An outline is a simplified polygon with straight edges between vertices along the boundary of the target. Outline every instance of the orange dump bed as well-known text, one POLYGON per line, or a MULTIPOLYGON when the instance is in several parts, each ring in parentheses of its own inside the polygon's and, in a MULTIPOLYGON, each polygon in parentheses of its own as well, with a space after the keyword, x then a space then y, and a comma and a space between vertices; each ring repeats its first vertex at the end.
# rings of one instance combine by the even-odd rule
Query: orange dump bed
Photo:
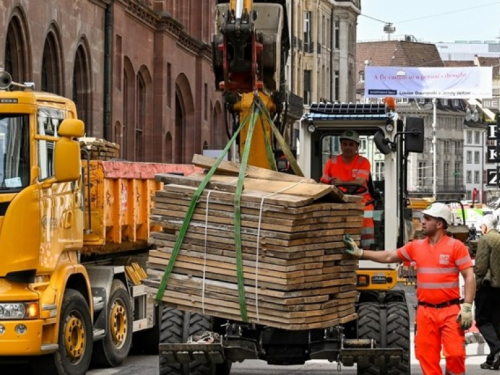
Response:
POLYGON ((154 180, 155 174, 173 173, 187 175, 200 171, 200 168, 190 165, 148 163, 117 161, 99 161, 95 160, 90 162, 90 193, 89 190, 88 163, 84 160, 85 200, 85 218, 84 253, 93 253, 106 254, 146 248, 151 228, 149 218, 150 210, 153 204, 152 199, 155 191, 162 188, 162 183, 154 180), (88 210, 90 198, 90 218, 88 210))

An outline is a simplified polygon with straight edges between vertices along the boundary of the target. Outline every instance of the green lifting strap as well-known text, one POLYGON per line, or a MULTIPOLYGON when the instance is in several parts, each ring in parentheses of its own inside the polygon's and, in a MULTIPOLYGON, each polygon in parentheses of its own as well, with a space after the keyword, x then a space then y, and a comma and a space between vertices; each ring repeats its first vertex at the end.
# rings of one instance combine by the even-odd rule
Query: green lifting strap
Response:
POLYGON ((156 301, 161 302, 164 293, 173 268, 192 218, 199 198, 225 156, 234 143, 241 130, 246 124, 248 119, 241 124, 215 163, 212 167, 203 181, 201 182, 192 199, 173 249, 171 257, 167 265, 167 267, 161 281, 156 297, 156 301))
POLYGON ((238 285, 240 309, 241 318, 243 322, 248 322, 248 318, 245 299, 244 280, 242 258, 241 220, 241 197, 243 188, 243 184, 247 168, 253 134, 258 116, 258 108, 255 104, 255 98, 252 107, 252 114, 242 157, 240 164, 240 169, 234 200, 234 206, 235 220, 234 224, 235 236, 235 242, 236 262, 238 285))
POLYGON ((288 145, 283 137, 275 125, 271 118, 269 113, 263 104, 261 100, 256 101, 257 106, 267 119, 270 125, 274 135, 275 136, 279 146, 284 153, 294 172, 296 176, 305 177, 299 166, 288 145))

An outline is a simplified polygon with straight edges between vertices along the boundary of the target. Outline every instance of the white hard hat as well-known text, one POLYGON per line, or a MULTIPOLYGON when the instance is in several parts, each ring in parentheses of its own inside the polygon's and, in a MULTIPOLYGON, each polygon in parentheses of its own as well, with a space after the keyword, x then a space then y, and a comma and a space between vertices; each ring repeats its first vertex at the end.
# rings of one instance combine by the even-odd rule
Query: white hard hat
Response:
POLYGON ((339 136, 340 140, 344 139, 351 140, 357 143, 358 144, 360 143, 359 139, 359 135, 356 131, 352 130, 346 130, 339 136))
POLYGON ((452 214, 451 210, 446 204, 442 203, 433 203, 432 205, 425 210, 422 211, 423 214, 426 215, 436 218, 440 218, 444 220, 449 225, 451 225, 452 221, 452 214))

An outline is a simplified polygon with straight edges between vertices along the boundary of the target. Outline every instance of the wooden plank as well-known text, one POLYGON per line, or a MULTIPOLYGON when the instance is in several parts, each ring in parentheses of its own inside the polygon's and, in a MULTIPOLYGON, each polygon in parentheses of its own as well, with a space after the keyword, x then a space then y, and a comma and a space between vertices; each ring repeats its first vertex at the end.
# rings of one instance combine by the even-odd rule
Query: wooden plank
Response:
MULTIPOLYGON (((155 174, 155 180, 167 184, 174 184, 193 187, 197 188, 203 180, 198 177, 201 175, 196 173, 189 176, 182 176, 170 174, 155 174), (191 177, 193 176, 198 176, 195 178, 191 177)), ((236 191, 237 178, 232 178, 227 180, 219 180, 211 179, 206 186, 205 189, 210 190, 215 190, 228 192, 233 193, 236 191)))
MULTIPOLYGON (((291 214, 296 219, 315 217, 322 217, 334 214, 339 215, 349 214, 356 215, 363 215, 364 211, 363 204, 357 203, 336 203, 314 202, 314 206, 309 208, 304 207, 299 210, 293 208, 270 204, 269 200, 265 200, 262 209, 260 203, 256 204, 252 202, 242 202, 242 211, 250 214, 252 213, 266 215, 271 217, 286 218, 291 214)), ((167 185, 163 190, 157 191, 154 197, 154 202, 171 204, 175 201, 175 204, 189 206, 193 196, 187 191, 182 192, 178 191, 173 191, 172 186, 178 187, 178 185, 167 185)), ((213 191, 208 200, 209 207, 218 207, 218 209, 234 210, 234 196, 230 194, 216 195, 220 192, 213 191)), ((206 207, 208 194, 202 194, 198 200, 197 206, 206 207)), ((192 190, 193 195, 195 190, 192 190)))
MULTIPOLYGON (((244 186, 244 191, 255 191, 266 192, 270 194, 274 194, 278 193, 296 196, 310 197, 316 200, 324 197, 328 197, 336 202, 344 202, 341 196, 329 196, 334 190, 334 186, 315 183, 310 183, 303 181, 294 182, 279 180, 267 180, 255 178, 245 177, 243 182, 244 186)), ((211 177, 210 181, 227 184, 233 184, 235 179, 233 176, 215 175, 211 177)), ((206 178, 205 174, 196 173, 189 176, 189 179, 202 181, 206 178)))
MULTIPOLYGON (((312 179, 308 179, 298 176, 274 171, 263 168, 248 165, 245 174, 246 176, 260 179, 273 180, 277 180, 293 182, 305 181, 306 182, 315 183, 316 181, 312 179)), ((223 160, 217 168, 217 172, 220 174, 229 174, 237 176, 239 175, 241 168, 241 164, 223 160)), ((217 159, 199 154, 195 154, 192 159, 192 163, 197 166, 203 168, 210 169, 214 166, 217 159)))

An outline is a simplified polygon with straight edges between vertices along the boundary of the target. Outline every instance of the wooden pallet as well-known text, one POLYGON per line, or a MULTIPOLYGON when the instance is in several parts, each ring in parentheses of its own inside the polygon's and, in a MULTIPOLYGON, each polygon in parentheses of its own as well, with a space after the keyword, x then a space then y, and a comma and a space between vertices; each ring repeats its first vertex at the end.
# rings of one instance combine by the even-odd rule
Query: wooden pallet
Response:
MULTIPOLYGON (((356 241, 360 239, 364 208, 361 197, 339 194, 330 186, 316 183, 307 179, 252 167, 244 181, 240 213, 242 282, 246 311, 250 322, 291 330, 324 328, 356 319, 354 304, 357 297, 356 280, 357 260, 344 253, 343 235, 349 233, 356 241)), ((234 193, 237 187, 236 172, 239 165, 225 162, 220 168, 223 174, 215 174, 199 198, 161 299, 164 303, 179 309, 231 320, 242 320, 238 285, 235 231, 234 193)), ((147 268, 148 278, 145 282, 151 295, 156 296, 166 269, 171 259, 192 199, 205 175, 196 173, 188 177, 169 175, 156 175, 156 180, 164 183, 164 189, 155 194, 151 218, 152 224, 161 227, 161 231, 153 232, 148 241, 156 248, 150 251, 147 268)), ((197 166, 211 166, 211 158, 197 158, 197 166)))

